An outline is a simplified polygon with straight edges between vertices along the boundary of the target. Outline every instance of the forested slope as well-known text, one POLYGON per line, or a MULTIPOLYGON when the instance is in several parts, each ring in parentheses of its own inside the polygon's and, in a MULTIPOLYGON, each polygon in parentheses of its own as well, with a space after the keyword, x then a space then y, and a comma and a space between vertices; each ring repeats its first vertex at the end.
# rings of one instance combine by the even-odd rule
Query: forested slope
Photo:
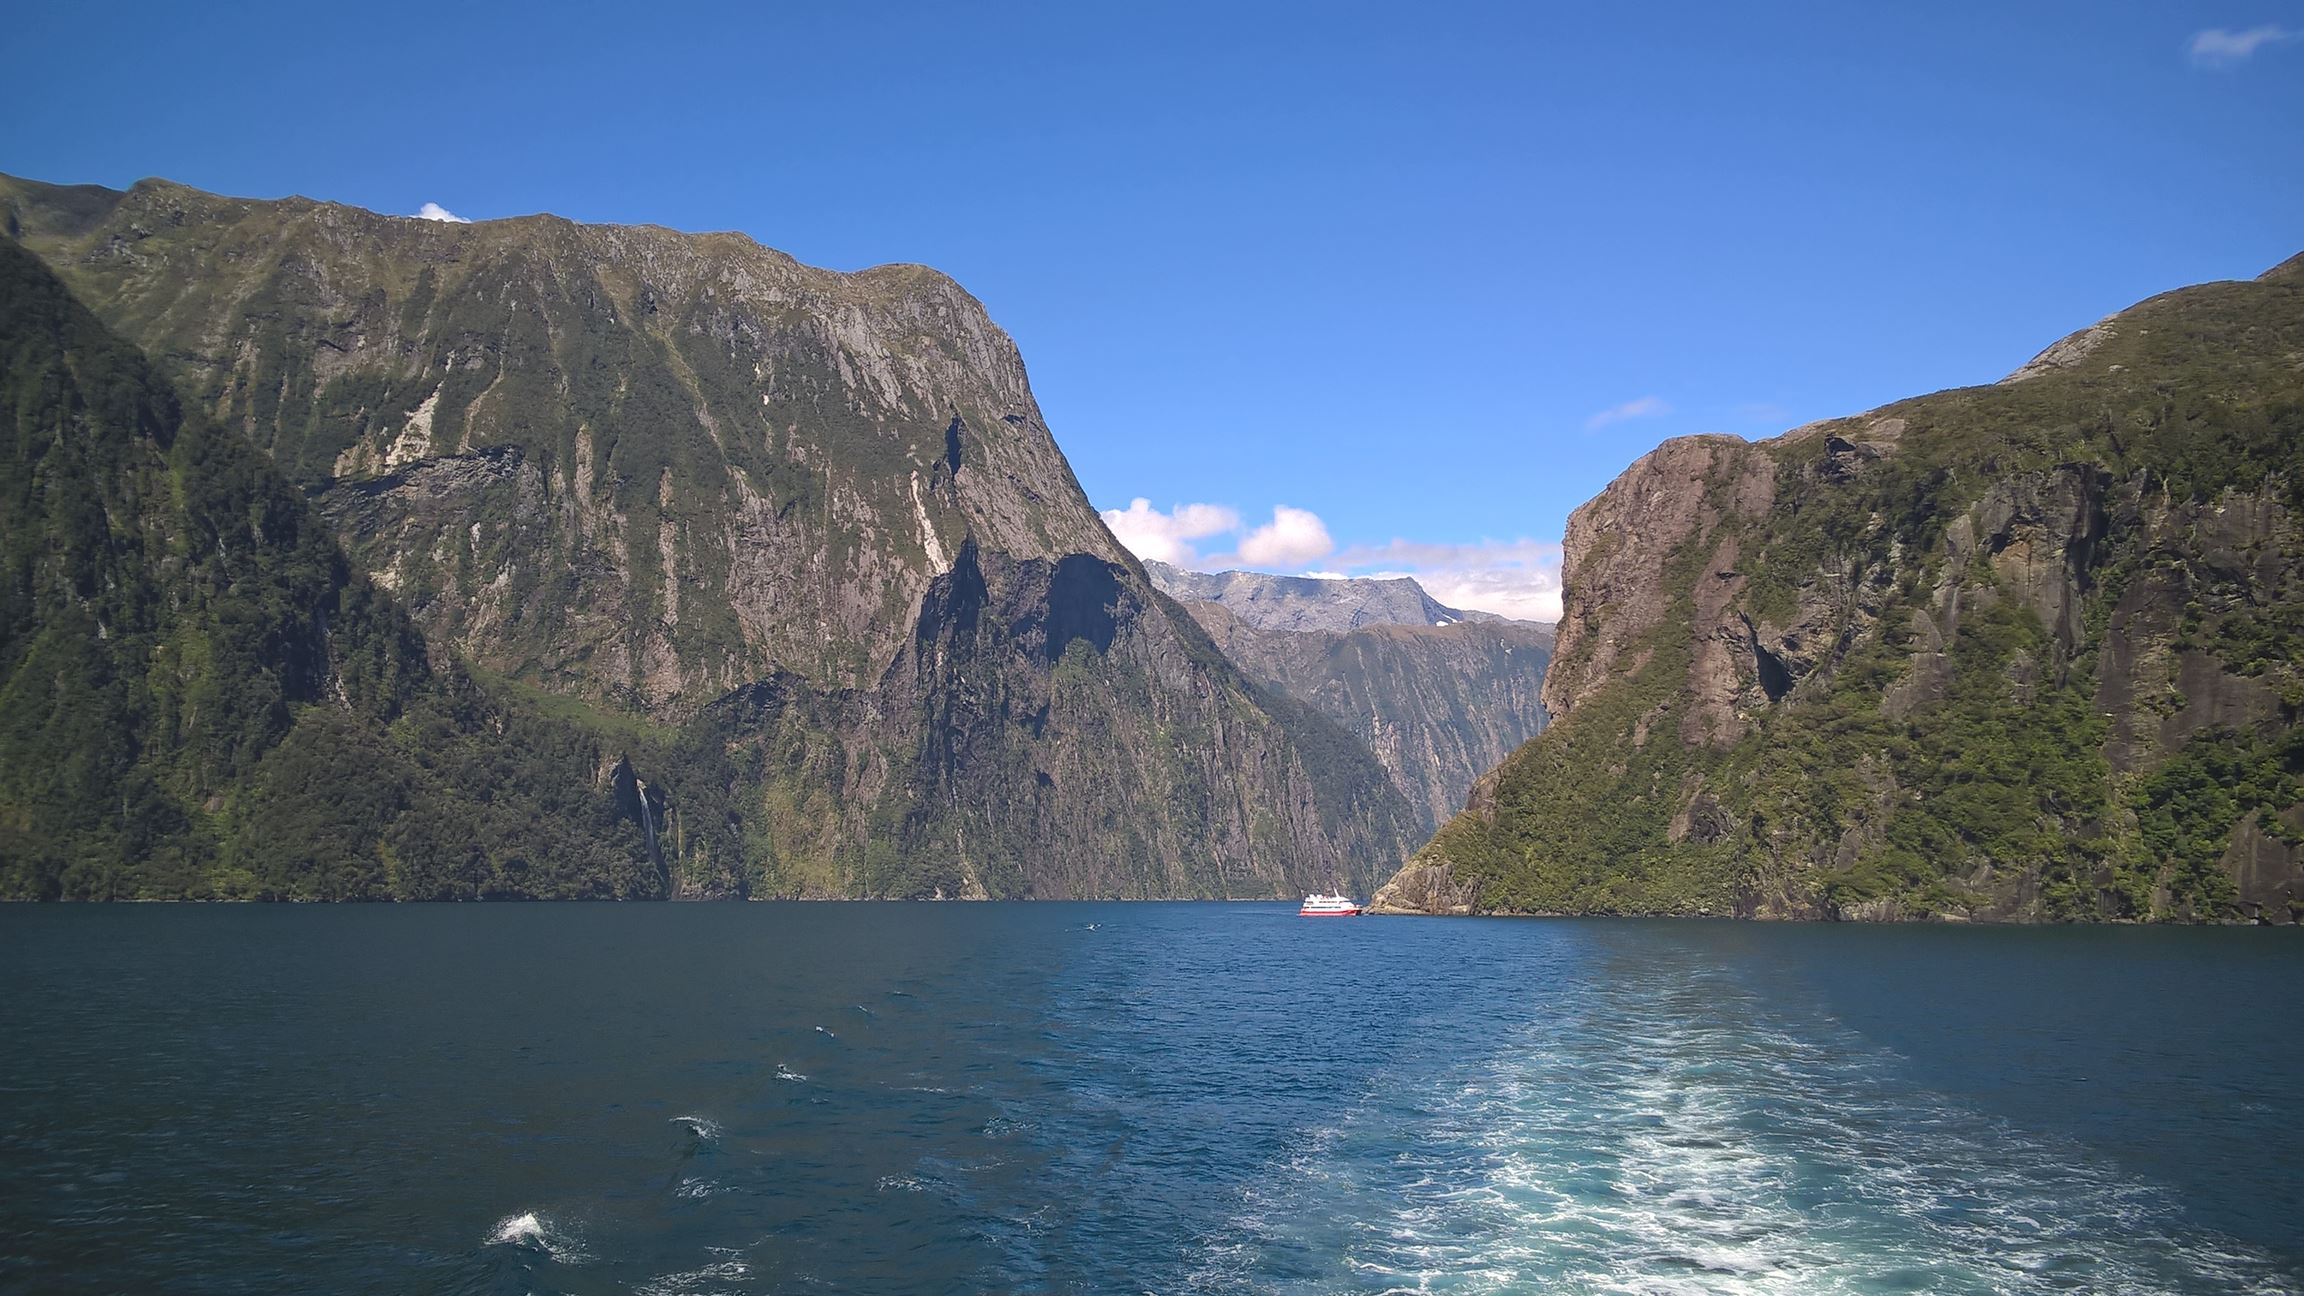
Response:
POLYGON ((597 736, 493 700, 455 669, 440 667, 393 600, 352 569, 325 525, 257 450, 181 406, 175 392, 135 348, 106 331, 33 256, 0 240, 0 721, 0 894, 16 898, 244 897, 318 899, 664 895, 673 888, 629 812, 630 770, 597 736))

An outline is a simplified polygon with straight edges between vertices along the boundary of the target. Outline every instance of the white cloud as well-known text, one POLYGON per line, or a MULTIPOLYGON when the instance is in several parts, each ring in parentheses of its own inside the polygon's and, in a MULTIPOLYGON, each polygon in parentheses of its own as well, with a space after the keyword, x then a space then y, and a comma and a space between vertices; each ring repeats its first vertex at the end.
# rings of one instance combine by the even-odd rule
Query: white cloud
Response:
POLYGON ((1127 509, 1107 509, 1100 514, 1119 542, 1140 558, 1181 566, 1193 565, 1199 558, 1190 541, 1237 530, 1241 522, 1235 510, 1211 504, 1180 504, 1166 514, 1154 509, 1146 498, 1135 498, 1127 509))
POLYGON ((1261 566, 1295 566, 1324 558, 1334 551, 1335 545, 1321 518, 1307 510, 1280 505, 1275 507, 1273 520, 1249 532, 1241 541, 1237 557, 1244 563, 1261 566))
POLYGON ((1560 577, 1561 547, 1557 543, 1524 539, 1505 542, 1485 541, 1474 544, 1435 544, 1396 539, 1382 546, 1354 546, 1335 556, 1335 565, 1365 575, 1414 577, 1435 599, 1450 606, 1490 612, 1522 620, 1556 622, 1561 614, 1560 577))
POLYGON ((2304 38, 2304 32, 2268 24, 2242 31, 2235 31, 2219 28, 2203 30, 2193 36, 2189 45, 2189 54, 2194 65, 2204 67, 2225 67, 2248 59, 2264 46, 2304 38))
POLYGON ((1201 556, 1193 542, 1241 531, 1243 522, 1235 508, 1207 503, 1178 504, 1163 512, 1139 496, 1124 509, 1104 509, 1100 515, 1117 539, 1139 558, 1204 570, 1243 566, 1294 573, 1315 579, 1412 576, 1440 603, 1530 621, 1557 622, 1561 613, 1560 544, 1526 538, 1461 544, 1420 542, 1397 538, 1380 545, 1351 545, 1340 552, 1321 516, 1309 510, 1285 505, 1274 506, 1270 521, 1245 532, 1234 552, 1201 556))
POLYGON ((424 203, 416 214, 416 218, 425 220, 450 223, 472 223, 469 219, 453 213, 435 202, 424 203))
POLYGON ((1648 394, 1595 413, 1586 420, 1586 431, 1595 431, 1613 424, 1630 420, 1661 416, 1670 413, 1672 408, 1665 400, 1648 394))
POLYGON ((1453 574, 1423 573, 1417 579, 1436 600, 1450 607, 1489 612, 1516 620, 1556 623, 1562 615, 1562 603, 1557 574, 1480 570, 1453 574))

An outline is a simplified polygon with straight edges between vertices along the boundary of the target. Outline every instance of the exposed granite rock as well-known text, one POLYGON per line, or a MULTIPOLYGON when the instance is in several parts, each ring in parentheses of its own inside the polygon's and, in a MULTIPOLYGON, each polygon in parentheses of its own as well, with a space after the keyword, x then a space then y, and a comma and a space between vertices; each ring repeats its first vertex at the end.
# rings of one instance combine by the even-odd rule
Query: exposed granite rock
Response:
POLYGON ((1448 864, 1412 863, 1397 873, 1377 891, 1366 909, 1367 913, 1381 915, 1468 915, 1477 912, 1478 885, 1458 882, 1448 864))
POLYGON ((2094 352, 2115 336, 2114 324, 2108 319, 2062 338, 2000 381, 2004 383, 2016 383, 2079 366, 2094 352))
MULTIPOLYGON (((1635 462, 1604 493, 1571 513, 1563 542, 1563 575, 1576 577, 1565 589, 1554 657, 1546 677, 1543 702, 1553 716, 1564 714, 1620 672, 1640 669, 1637 640, 1669 614, 1664 565, 1712 534, 1724 516, 1751 517, 1765 513, 1773 497, 1775 477, 1770 457, 1735 437, 1711 435, 1670 440, 1635 462)), ((1713 564, 1707 576, 1716 583, 1737 581, 1731 549, 1728 564, 1713 564)), ((1715 634, 1730 629, 1723 623, 1708 628, 1715 634)))
POLYGON ((2270 925, 2304 924, 2304 807, 2292 807, 2275 821, 2285 836, 2275 836, 2259 815, 2243 816, 2233 829, 2231 844, 2219 865, 2236 880, 2238 913, 2247 920, 2270 925))

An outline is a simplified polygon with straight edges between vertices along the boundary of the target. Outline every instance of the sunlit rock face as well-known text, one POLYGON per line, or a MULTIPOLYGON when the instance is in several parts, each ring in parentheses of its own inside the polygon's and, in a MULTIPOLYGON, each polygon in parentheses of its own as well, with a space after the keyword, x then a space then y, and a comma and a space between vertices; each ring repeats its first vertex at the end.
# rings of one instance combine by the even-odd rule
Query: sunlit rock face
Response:
MULTIPOLYGON (((1235 615, 1228 603, 1193 602, 1184 604, 1222 650, 1255 682, 1300 700, 1343 727, 1366 745, 1418 812, 1426 835, 1463 806, 1476 779, 1544 727, 1546 716, 1540 696, 1553 638, 1551 626, 1496 618, 1451 621, 1446 624, 1364 622, 1349 630, 1263 628, 1235 615)), ((1422 608, 1411 602, 1406 615, 1421 615, 1422 608)))
POLYGON ((1564 542, 1564 611, 1542 694, 1551 727, 1503 763, 1384 894, 1396 906, 1510 912, 1657 913, 1867 919, 2294 921, 2304 906, 2304 738, 2304 367, 2304 257, 2250 282, 2203 285, 2155 298, 2054 346, 2003 384, 1938 393, 1751 443, 1719 435, 1667 441, 1571 515, 1564 542))
MULTIPOLYGON (((820 271, 738 235, 576 224, 547 215, 466 225, 400 218, 303 200, 246 202, 150 180, 123 192, 0 179, 11 229, 107 323, 157 358, 191 405, 264 450, 326 518, 355 564, 406 608, 431 642, 506 686, 566 700, 575 715, 702 735, 739 771, 720 792, 743 825, 753 894, 1270 895, 1374 881, 1411 845, 1414 815, 1368 754, 1314 711, 1272 702, 1213 650, 1198 626, 1159 595, 1088 504, 1040 414, 1016 348, 976 301, 942 274, 916 265, 820 271)), ((667 870, 677 878, 686 789, 651 779, 674 830, 667 870)))

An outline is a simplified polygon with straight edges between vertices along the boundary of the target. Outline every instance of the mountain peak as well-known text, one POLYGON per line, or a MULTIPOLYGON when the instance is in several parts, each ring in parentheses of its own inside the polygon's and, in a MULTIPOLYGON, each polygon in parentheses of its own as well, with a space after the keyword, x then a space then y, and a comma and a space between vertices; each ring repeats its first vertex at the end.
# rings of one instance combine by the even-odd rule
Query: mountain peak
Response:
POLYGON ((2257 278, 2259 282, 2304 281, 2304 253, 2298 253, 2266 271, 2257 278))
POLYGON ((1412 577, 1309 577, 1234 570, 1216 573, 1191 571, 1148 560, 1143 564, 1159 590, 1178 600, 1220 604, 1240 620, 1259 629, 1345 631, 1372 625, 1441 626, 1467 621, 1506 620, 1492 613, 1457 609, 1439 603, 1412 577))

